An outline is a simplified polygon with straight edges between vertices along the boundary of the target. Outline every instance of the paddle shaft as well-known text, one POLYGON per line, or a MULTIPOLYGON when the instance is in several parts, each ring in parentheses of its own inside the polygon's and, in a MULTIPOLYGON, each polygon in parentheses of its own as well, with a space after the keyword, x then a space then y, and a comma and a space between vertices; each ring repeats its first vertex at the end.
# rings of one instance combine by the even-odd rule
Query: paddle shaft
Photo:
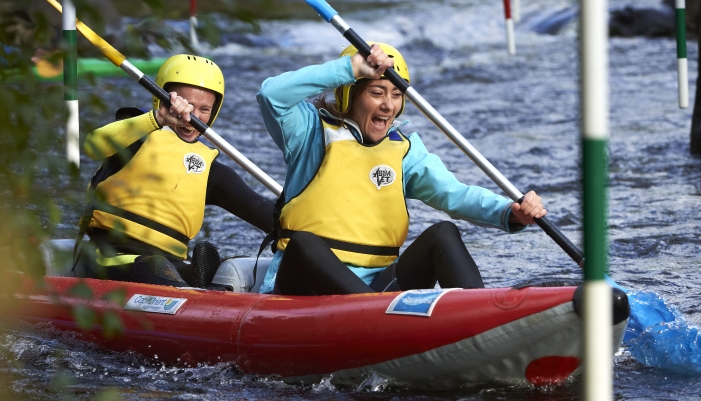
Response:
MULTIPOLYGON (((190 125, 203 135, 211 142, 240 165, 275 194, 276 196, 280 196, 283 188, 262 170, 215 132, 212 128, 208 126, 193 114, 190 114, 190 125)), ((143 87, 165 104, 170 106, 170 97, 169 93, 159 86, 149 77, 143 74, 126 59, 120 67, 137 81, 143 87)))
MULTIPOLYGON (((153 95, 166 105, 170 105, 170 95, 150 78, 131 63, 117 50, 88 27, 80 21, 76 20, 77 29, 94 45, 99 48, 110 61, 125 72, 153 95)), ((191 114, 190 125, 252 175, 276 195, 280 196, 283 188, 262 170, 226 141, 218 134, 193 114, 191 114)), ((54 0, 46 0, 60 12, 62 12, 62 6, 54 0)))
MULTIPOLYGON (((488 176, 515 202, 521 202, 524 195, 515 187, 476 149, 411 86, 393 69, 387 69, 383 75, 413 102, 419 110, 445 134, 488 176)), ((365 57, 369 56, 371 47, 323 0, 304 0, 343 35, 365 57)), ((583 266, 584 259, 583 252, 579 249, 546 217, 534 219, 548 236, 550 236, 578 265, 583 266)))

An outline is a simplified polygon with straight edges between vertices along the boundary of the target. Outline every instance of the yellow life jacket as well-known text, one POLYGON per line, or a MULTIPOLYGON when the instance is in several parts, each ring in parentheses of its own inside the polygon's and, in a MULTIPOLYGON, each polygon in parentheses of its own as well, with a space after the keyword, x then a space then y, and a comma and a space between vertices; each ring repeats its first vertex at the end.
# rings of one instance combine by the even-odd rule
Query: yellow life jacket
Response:
POLYGON ((144 142, 130 161, 116 173, 97 184, 95 208, 90 223, 90 227, 108 230, 117 230, 132 238, 150 245, 183 259, 187 258, 187 244, 199 231, 203 223, 206 189, 211 164, 219 150, 211 149, 200 142, 188 143, 182 140, 170 129, 161 129, 148 134, 144 142))
POLYGON ((409 217, 404 196, 402 162, 410 147, 410 141, 396 130, 376 144, 364 145, 358 142, 348 128, 336 125, 322 118, 325 144, 325 155, 315 176, 303 191, 284 205, 280 215, 281 234, 278 238, 277 249, 285 250, 292 233, 296 231, 311 232, 324 239, 341 261, 358 266, 377 267, 389 265, 398 257, 400 247, 407 238, 409 217))

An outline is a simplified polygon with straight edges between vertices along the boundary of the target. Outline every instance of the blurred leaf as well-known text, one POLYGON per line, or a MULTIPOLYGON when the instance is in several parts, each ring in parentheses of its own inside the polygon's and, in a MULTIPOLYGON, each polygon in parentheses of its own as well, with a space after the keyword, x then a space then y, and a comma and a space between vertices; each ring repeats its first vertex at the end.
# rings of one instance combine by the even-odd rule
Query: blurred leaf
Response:
POLYGON ((86 100, 87 105, 93 112, 102 114, 108 112, 108 106, 100 95, 96 94, 90 94, 86 100))
POLYGON ((62 215, 60 208, 55 204, 51 203, 47 204, 47 210, 48 218, 50 219, 51 223, 56 224, 60 223, 62 215))
POLYGON ((237 13, 236 17, 243 22, 249 24, 253 29, 253 33, 257 34, 261 34, 261 29, 257 19, 253 13, 244 10, 237 13))
POLYGON ((102 295, 101 299, 113 302, 118 305, 122 306, 126 304, 126 290, 122 288, 115 290, 106 293, 102 295))
POLYGON ((144 4, 145 3, 151 8, 153 15, 155 15, 158 17, 162 18, 164 17, 167 10, 166 11, 166 6, 163 0, 144 0, 144 4))
POLYGON ((82 281, 81 281, 69 289, 68 294, 74 297, 90 300, 94 298, 94 294, 91 288, 86 284, 82 281))
POLYGON ((221 32, 215 21, 211 17, 210 15, 205 14, 197 17, 198 19, 198 25, 197 32, 199 37, 200 37, 212 46, 220 46, 221 32))
POLYGON ((49 386, 53 390, 59 392, 65 391, 65 388, 73 384, 74 382, 74 377, 65 370, 59 370, 57 374, 52 381, 49 386))
POLYGON ((118 390, 114 388, 109 388, 99 392, 94 399, 96 401, 120 401, 123 399, 122 398, 118 390))
POLYGON ((81 329, 86 331, 92 329, 96 322, 96 313, 91 309, 87 307, 81 306, 75 306, 73 309, 73 315, 74 319, 78 325, 81 329))
POLYGON ((90 0, 72 0, 76 11, 76 18, 85 23, 94 31, 98 34, 104 36, 106 22, 104 18, 103 14, 99 8, 93 4, 92 4, 90 0))
POLYGON ((122 333, 124 328, 123 323, 119 315, 110 311, 108 311, 103 314, 102 318, 103 332, 106 338, 113 338, 122 333))

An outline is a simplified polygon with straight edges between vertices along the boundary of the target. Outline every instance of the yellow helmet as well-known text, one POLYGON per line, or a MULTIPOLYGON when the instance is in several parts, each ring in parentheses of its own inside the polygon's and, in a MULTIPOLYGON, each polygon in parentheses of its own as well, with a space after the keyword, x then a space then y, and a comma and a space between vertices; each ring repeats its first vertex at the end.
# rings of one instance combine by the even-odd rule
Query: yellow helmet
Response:
MULTIPOLYGON (((203 57, 183 54, 179 54, 169 58, 163 63, 158 72, 155 80, 156 84, 163 88, 170 83, 181 83, 201 87, 215 92, 216 98, 208 125, 212 125, 220 110, 224 97, 224 77, 219 67, 212 61, 203 57)), ((160 100, 154 96, 153 99, 153 105, 154 109, 160 108, 160 100)))
MULTIPOLYGON (((398 74, 402 78, 410 84, 410 74, 406 63, 400 52, 395 48, 387 44, 376 42, 367 42, 371 45, 377 43, 387 56, 394 59, 394 69, 398 74)), ((339 111, 344 113, 348 111, 350 107, 350 93, 352 85, 345 85, 334 90, 335 95, 336 105, 339 111)), ((346 56, 353 56, 357 51, 356 46, 350 45, 343 50, 339 56, 339 58, 346 56)), ((405 97, 403 97, 401 109, 397 115, 398 116, 403 112, 405 105, 405 97)))

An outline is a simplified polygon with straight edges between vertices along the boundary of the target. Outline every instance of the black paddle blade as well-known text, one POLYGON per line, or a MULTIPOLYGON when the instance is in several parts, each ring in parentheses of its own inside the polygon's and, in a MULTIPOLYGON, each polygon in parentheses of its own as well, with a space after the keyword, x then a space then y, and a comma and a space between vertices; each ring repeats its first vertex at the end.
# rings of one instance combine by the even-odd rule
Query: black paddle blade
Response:
POLYGON ((193 251, 193 255, 192 262, 193 266, 194 284, 195 287, 204 288, 210 284, 218 268, 221 263, 221 259, 217 249, 214 245, 206 241, 202 241, 196 245, 193 251))

